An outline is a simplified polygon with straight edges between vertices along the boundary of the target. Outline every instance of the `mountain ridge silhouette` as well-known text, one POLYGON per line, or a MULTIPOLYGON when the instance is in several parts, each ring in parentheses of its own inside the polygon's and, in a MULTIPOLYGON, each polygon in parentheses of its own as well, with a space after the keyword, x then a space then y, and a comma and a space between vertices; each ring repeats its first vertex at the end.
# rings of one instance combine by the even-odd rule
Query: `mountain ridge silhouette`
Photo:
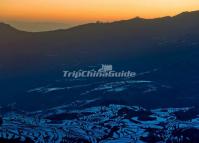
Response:
MULTIPOLYGON (((110 23, 93 23, 82 25, 64 30, 59 30, 44 32, 29 32, 19 31, 6 24, 0 24, 0 58, 2 65, 10 67, 8 69, 23 67, 34 65, 37 67, 37 63, 43 63, 47 66, 50 61, 57 64, 65 60, 68 64, 85 63, 89 64, 94 63, 116 63, 120 60, 128 61, 130 59, 139 55, 139 53, 151 55, 149 54, 153 52, 158 53, 158 51, 165 52, 171 49, 175 51, 177 43, 179 46, 179 40, 185 40, 188 45, 197 41, 199 33, 198 27, 199 23, 199 11, 195 11, 193 12, 185 12, 173 17, 165 17, 154 19, 147 19, 138 18, 110 23), (27 58, 29 63, 25 63, 27 58), (48 56, 53 55, 55 56, 48 56)), ((181 46, 183 47, 187 44, 181 46)))
MULTIPOLYGON (((57 31, 64 30, 68 30, 76 28, 83 26, 97 24, 112 24, 122 22, 131 22, 129 21, 133 22, 146 21, 153 21, 151 20, 155 21, 167 19, 167 20, 170 19, 177 18, 178 16, 178 18, 186 16, 188 16, 193 15, 191 16, 197 15, 199 14, 199 10, 195 11, 186 11, 181 13, 174 16, 166 16, 162 17, 154 18, 149 19, 140 17, 138 16, 130 19, 124 20, 115 21, 111 22, 99 22, 101 21, 94 23, 88 23, 80 25, 75 26, 70 28, 62 29, 60 29, 47 31, 34 32, 37 33, 46 32, 57 31)), ((0 27, 1 29, 3 25, 5 27, 6 25, 7 29, 9 27, 13 29, 15 29, 19 31, 23 31, 16 28, 13 28, 15 27, 11 25, 13 24, 8 24, 4 22, 0 22, 0 27)), ((27 32, 29 31, 25 31, 23 32, 27 32)), ((33 32, 28 32, 31 33, 33 32)))

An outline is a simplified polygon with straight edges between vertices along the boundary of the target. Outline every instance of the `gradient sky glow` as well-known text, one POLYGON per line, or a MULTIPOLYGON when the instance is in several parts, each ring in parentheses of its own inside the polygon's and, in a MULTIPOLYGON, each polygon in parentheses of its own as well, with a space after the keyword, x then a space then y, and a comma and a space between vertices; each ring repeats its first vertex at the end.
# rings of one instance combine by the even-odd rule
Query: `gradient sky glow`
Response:
POLYGON ((137 16, 145 18, 149 18, 160 17, 169 15, 171 16, 175 15, 184 11, 190 11, 199 10, 199 0, 0 0, 0 21, 31 21, 35 22, 37 21, 52 22, 75 23, 83 23, 97 21, 97 20, 104 21, 111 21, 125 19, 129 19, 137 16))

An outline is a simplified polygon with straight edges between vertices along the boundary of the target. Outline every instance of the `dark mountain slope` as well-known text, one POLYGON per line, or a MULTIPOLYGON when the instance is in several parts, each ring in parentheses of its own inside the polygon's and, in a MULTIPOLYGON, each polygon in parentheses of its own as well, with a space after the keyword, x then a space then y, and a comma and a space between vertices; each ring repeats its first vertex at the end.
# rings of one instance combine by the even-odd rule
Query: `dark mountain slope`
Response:
MULTIPOLYGON (((144 97, 151 105, 162 106, 167 104, 176 105, 197 105, 199 100, 198 91, 199 53, 199 11, 193 12, 186 12, 173 17, 166 17, 154 19, 146 19, 138 18, 110 23, 92 23, 79 26, 70 29, 45 32, 30 33, 30 32, 19 31, 6 24, 0 24, 0 81, 0 101, 4 104, 11 102, 16 102, 22 105, 28 100, 33 101, 25 103, 31 106, 44 106, 44 102, 50 106, 49 101, 53 107, 55 102, 58 103, 53 97, 59 96, 59 103, 67 102, 78 99, 80 94, 78 89, 73 92, 50 93, 51 96, 46 98, 38 93, 27 97, 27 90, 45 85, 54 85, 55 80, 62 78, 62 70, 75 67, 85 67, 89 65, 112 64, 118 70, 132 70, 138 73, 158 69, 157 72, 138 77, 139 80, 151 80, 172 87, 170 88, 147 94, 147 96, 138 92, 135 93, 135 89, 130 89, 124 93, 130 97, 122 99, 128 102, 142 104, 144 97), (158 104, 154 102, 158 100, 158 104)), ((59 83, 63 86, 67 83, 59 83)), ((89 96, 94 97, 95 95, 89 96)))
MULTIPOLYGON (((47 62, 52 59, 55 62, 62 61, 70 63, 87 63, 96 62, 101 63, 106 62, 118 62, 117 59, 122 60, 127 60, 131 57, 137 56, 136 52, 145 53, 156 51, 159 49, 164 51, 169 49, 169 44, 173 44, 190 38, 194 41, 197 40, 199 33, 198 27, 199 23, 199 13, 197 10, 196 12, 184 13, 178 15, 174 17, 166 17, 155 19, 145 19, 137 18, 129 20, 110 23, 97 23, 82 25, 66 30, 62 30, 46 32, 32 33, 28 33, 16 30, 7 25, 3 24, 5 26, 0 25, 0 48, 2 61, 8 61, 8 59, 12 59, 17 67, 17 63, 23 63, 24 59, 28 58, 29 60, 34 59, 29 65, 34 66, 34 61, 39 62, 47 62), (54 58, 53 59, 53 55, 58 57, 54 58)), ((6 64, 9 68, 9 65, 13 66, 12 62, 6 64)), ((175 47, 171 47, 172 51, 175 47)), ((22 67, 27 65, 21 65, 22 67)))

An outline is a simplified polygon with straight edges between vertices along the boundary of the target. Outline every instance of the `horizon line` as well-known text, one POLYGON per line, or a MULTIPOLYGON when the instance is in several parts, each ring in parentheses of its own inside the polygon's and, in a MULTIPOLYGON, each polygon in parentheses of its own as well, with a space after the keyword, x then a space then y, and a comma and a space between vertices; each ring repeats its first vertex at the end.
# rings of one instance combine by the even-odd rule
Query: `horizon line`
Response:
MULTIPOLYGON (((168 17, 172 18, 182 14, 189 13, 199 12, 199 10, 196 10, 192 11, 187 11, 181 12, 173 16, 168 16, 170 15, 158 17, 152 18, 145 18, 138 16, 133 17, 133 18, 117 20, 108 22, 103 21, 99 20, 97 20, 94 22, 89 22, 85 23, 87 22, 80 24, 74 24, 74 25, 67 28, 60 28, 58 27, 51 30, 47 30, 35 31, 29 31, 23 30, 19 28, 18 28, 9 22, 8 21, 6 22, 0 21, 0 24, 4 24, 8 25, 13 28, 19 31, 33 33, 47 32, 63 30, 69 30, 77 27, 86 25, 91 24, 110 24, 118 22, 127 21, 138 19, 147 20, 152 20, 164 18, 168 17)), ((41 24, 47 24, 45 23, 52 24, 66 24, 68 23, 60 22, 56 22, 38 21, 39 22, 35 21, 17 21, 20 22, 28 23, 41 24)))

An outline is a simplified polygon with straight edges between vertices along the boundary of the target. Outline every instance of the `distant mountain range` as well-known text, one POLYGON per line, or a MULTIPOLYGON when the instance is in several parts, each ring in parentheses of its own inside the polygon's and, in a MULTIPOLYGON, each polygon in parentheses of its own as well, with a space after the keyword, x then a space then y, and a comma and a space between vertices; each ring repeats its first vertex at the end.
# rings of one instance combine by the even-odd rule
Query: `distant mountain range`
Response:
MULTIPOLYGON (((164 90, 152 95, 169 97, 168 100, 176 98, 175 102, 185 105, 190 104, 198 104, 196 96, 198 100, 198 93, 197 89, 198 85, 199 59, 199 11, 193 12, 185 12, 173 17, 166 17, 154 19, 147 19, 137 18, 109 23, 92 23, 79 26, 64 30, 59 30, 44 32, 30 32, 20 31, 4 23, 0 23, 0 88, 0 101, 4 104, 20 101, 24 101, 28 90, 37 86, 51 84, 50 81, 55 81, 58 77, 62 79, 62 70, 67 68, 71 69, 74 67, 84 67, 103 64, 111 64, 117 69, 126 69, 133 70, 139 73, 140 72, 150 71, 158 68, 158 72, 145 76, 139 77, 145 79, 163 83, 175 88, 164 90), (187 99, 191 100, 186 104, 187 99)), ((159 102, 161 106, 163 101, 159 102)), ((134 93, 129 91, 128 94, 134 93)), ((155 98, 150 97, 151 100, 155 98)), ((43 99, 45 102, 47 99, 43 99)))
POLYGON ((60 29, 66 29, 71 27, 75 27, 73 26, 78 25, 77 23, 65 22, 64 23, 60 22, 42 22, 38 21, 36 22, 28 21, 24 21, 18 20, 20 21, 6 21, 5 23, 12 25, 12 27, 13 27, 20 30, 24 31, 33 32, 50 31, 60 29))
POLYGON ((87 24, 64 30, 60 30, 45 32, 31 33, 17 30, 6 24, 1 23, 0 26, 0 60, 0 64, 6 69, 13 69, 13 66, 17 68, 33 67, 37 68, 38 63, 42 66, 55 63, 69 64, 70 63, 75 64, 109 63, 127 62, 137 56, 137 53, 142 53, 155 52, 164 50, 165 51, 179 49, 173 46, 177 43, 179 47, 192 46, 193 42, 198 42, 199 32, 198 28, 199 22, 199 11, 195 11, 193 12, 185 12, 173 17, 166 17, 154 19, 146 19, 138 18, 110 23, 95 23, 87 24), (192 45, 185 45, 190 44, 192 45))

